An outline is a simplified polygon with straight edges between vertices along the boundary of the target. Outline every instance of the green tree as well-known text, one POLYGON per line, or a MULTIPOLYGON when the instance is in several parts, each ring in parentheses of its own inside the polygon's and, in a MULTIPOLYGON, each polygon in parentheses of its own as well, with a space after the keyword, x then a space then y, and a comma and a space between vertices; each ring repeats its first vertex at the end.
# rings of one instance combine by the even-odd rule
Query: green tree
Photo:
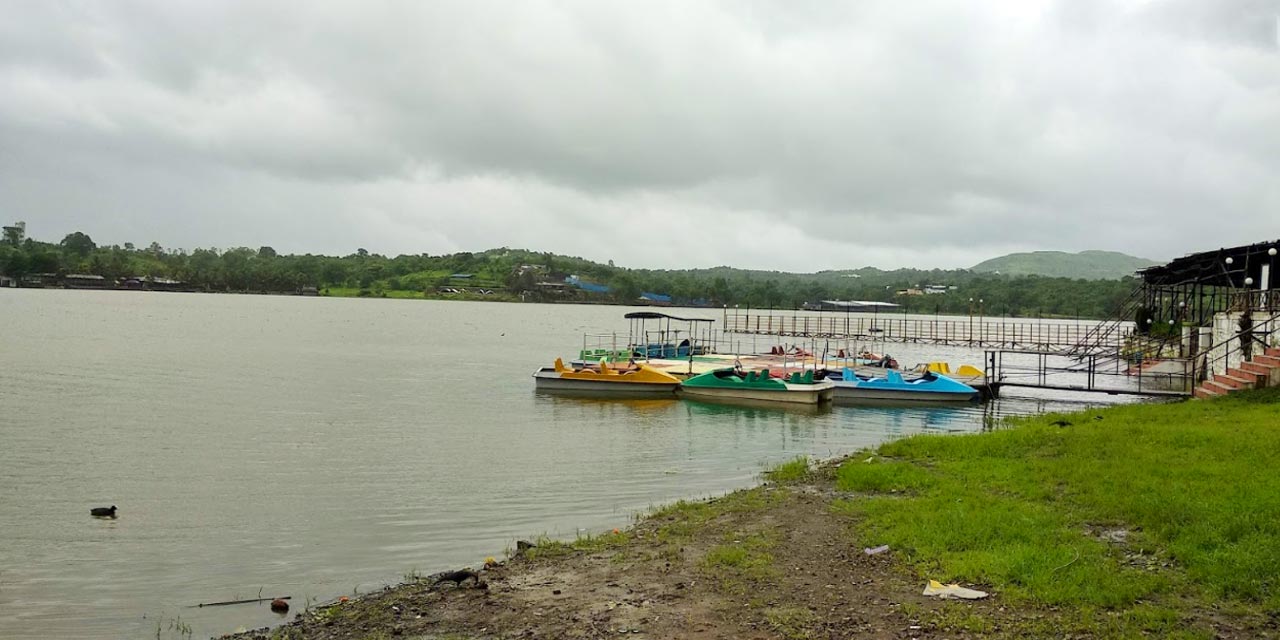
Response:
POLYGON ((19 277, 30 272, 29 261, 26 253, 20 249, 8 246, 0 246, 0 273, 15 277, 19 277))
POLYGON ((611 284, 612 293, 617 301, 624 303, 634 303, 641 293, 641 288, 633 276, 629 273, 623 273, 614 278, 611 284))
POLYGON ((77 231, 67 235, 59 244, 65 252, 75 255, 81 258, 87 257, 97 246, 90 237, 82 232, 77 231))

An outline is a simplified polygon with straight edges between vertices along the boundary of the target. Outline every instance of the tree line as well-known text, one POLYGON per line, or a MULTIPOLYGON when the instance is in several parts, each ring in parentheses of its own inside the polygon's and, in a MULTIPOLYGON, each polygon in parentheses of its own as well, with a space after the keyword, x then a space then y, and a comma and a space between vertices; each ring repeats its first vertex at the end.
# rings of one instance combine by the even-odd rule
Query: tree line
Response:
POLYGON ((359 249, 346 256, 279 254, 271 246, 229 248, 167 249, 154 242, 143 248, 132 244, 100 246, 83 232, 74 232, 55 244, 7 234, 0 242, 0 274, 19 279, 34 274, 93 274, 112 282, 135 277, 179 280, 190 290, 228 292, 295 292, 307 286, 336 295, 386 295, 390 292, 407 292, 424 297, 449 297, 468 288, 499 290, 503 299, 552 300, 633 303, 645 291, 671 296, 676 304, 788 309, 823 300, 866 300, 898 303, 911 313, 1110 318, 1138 285, 1136 279, 1094 280, 990 274, 963 270, 883 270, 872 268, 804 273, 750 270, 728 267, 670 270, 629 269, 576 257, 505 248, 442 255, 410 254, 388 257, 359 249), (930 285, 948 287, 946 294, 905 296, 898 292, 930 285), (608 287, 608 292, 593 292, 561 284, 571 275, 584 282, 608 287))

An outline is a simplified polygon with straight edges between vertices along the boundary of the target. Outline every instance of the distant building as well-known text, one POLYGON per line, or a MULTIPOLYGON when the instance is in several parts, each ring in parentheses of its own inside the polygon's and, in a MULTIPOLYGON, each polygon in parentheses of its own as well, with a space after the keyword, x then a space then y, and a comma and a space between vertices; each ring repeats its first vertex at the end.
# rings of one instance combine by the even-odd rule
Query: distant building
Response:
POLYGON ((0 288, 15 288, 18 286, 18 282, 17 278, 13 278, 8 276, 0 275, 0 288))
POLYGON ((3 226, 3 234, 0 239, 15 245, 21 244, 25 238, 26 223, 19 221, 10 226, 3 226))
POLYGON ((672 298, 670 295, 660 294, 649 292, 642 292, 642 293, 639 299, 644 302, 654 305, 672 305, 672 298))
POLYGON ((86 274, 69 274, 62 278, 62 283, 66 288, 77 289, 101 289, 108 288, 110 283, 102 275, 86 274))
POLYGON ((895 295, 902 296, 921 296, 925 295, 924 290, 917 288, 906 288, 908 289, 897 290, 895 295))
POLYGON ((59 282, 59 276, 55 273, 36 273, 34 274, 27 274, 21 277, 21 286, 26 287, 34 287, 38 288, 43 287, 47 288, 57 286, 59 282))
POLYGON ((557 282, 539 282, 534 285, 537 292, 547 295, 565 295, 569 293, 571 288, 570 284, 557 282))
POLYGON ((567 284, 592 293, 607 293, 611 290, 608 286, 604 285, 587 282, 582 280, 576 275, 570 275, 563 280, 567 284))
POLYGON ((854 300, 850 301, 838 300, 823 300, 815 302, 808 302, 804 304, 804 308, 809 310, 830 311, 867 312, 899 308, 900 305, 886 302, 854 300))
POLYGON ((926 285, 923 290, 925 295, 934 295, 947 293, 948 289, 947 285, 926 285))
POLYGON ((118 282, 116 287, 131 290, 168 291, 187 291, 189 288, 186 283, 178 280, 160 277, 142 276, 135 275, 130 277, 122 278, 118 282))

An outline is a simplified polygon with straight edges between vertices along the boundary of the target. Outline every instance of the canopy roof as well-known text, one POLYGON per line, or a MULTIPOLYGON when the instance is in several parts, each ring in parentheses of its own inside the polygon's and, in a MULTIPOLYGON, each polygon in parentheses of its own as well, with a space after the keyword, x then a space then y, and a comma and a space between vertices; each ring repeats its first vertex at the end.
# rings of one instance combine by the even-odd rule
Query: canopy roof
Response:
POLYGON ((703 322, 710 323, 715 321, 714 319, 691 317, 681 317, 659 312, 647 311, 637 311, 624 314, 624 319, 640 319, 644 320, 651 319, 667 319, 690 322, 703 322))
POLYGON ((1147 286, 1172 286, 1190 284, 1236 288, 1245 288, 1244 280, 1247 276, 1253 278, 1253 286, 1260 286, 1262 265, 1269 265, 1273 272, 1269 279, 1269 288, 1277 288, 1277 277, 1274 272, 1278 259, 1271 251, 1280 252, 1280 240, 1265 242, 1191 254, 1176 259, 1164 265, 1150 267, 1137 272, 1147 286))
POLYGON ((894 303, 875 301, 871 301, 851 300, 847 301, 841 300, 822 300, 821 303, 828 306, 853 309, 860 308, 898 308, 900 305, 894 303))

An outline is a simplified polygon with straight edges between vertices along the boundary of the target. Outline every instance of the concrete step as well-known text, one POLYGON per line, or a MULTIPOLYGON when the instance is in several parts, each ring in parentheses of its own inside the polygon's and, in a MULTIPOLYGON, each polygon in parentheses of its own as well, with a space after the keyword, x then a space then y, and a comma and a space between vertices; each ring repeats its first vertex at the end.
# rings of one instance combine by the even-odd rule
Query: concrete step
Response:
POLYGON ((1227 375, 1236 378, 1238 378, 1255 383, 1255 387, 1265 385, 1266 375, 1255 372, 1252 372, 1237 368, 1228 368, 1226 371, 1227 375), (1260 377, 1263 382, 1258 382, 1260 377))
POLYGON ((1194 389, 1193 394, 1194 398, 1207 399, 1219 397, 1223 394, 1221 394, 1211 391, 1202 386, 1194 389))
POLYGON ((1273 367, 1280 367, 1280 357, 1264 355, 1255 355, 1250 361, 1255 363, 1273 367))
POLYGON ((1254 387, 1253 381, 1230 375, 1219 375, 1213 375, 1212 381, 1219 384, 1236 389, 1250 389, 1254 387))
POLYGON ((1202 383, 1202 386, 1205 390, 1214 392, 1224 396, 1234 390, 1233 388, 1213 380, 1210 380, 1202 383))

